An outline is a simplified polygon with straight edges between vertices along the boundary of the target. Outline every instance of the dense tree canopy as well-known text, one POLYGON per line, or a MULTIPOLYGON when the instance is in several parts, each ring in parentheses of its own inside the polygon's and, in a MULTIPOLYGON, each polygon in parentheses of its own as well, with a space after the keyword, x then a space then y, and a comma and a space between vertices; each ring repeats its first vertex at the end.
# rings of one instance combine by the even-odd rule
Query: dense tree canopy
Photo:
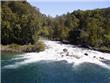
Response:
POLYGON ((1 27, 2 25, 1 30, 1 43, 4 44, 8 44, 12 43, 23 44, 33 43, 35 42, 33 41, 38 39, 34 39, 38 37, 36 36, 39 32, 42 24, 43 23, 42 20, 42 14, 28 3, 25 1, 2 1, 1 6, 2 7, 1 14, 1 27), (37 37, 34 37, 35 36, 37 37))
POLYGON ((67 14, 61 16, 57 16, 54 18, 50 17, 52 16, 47 16, 43 14, 42 15, 38 9, 39 8, 32 7, 28 2, 24 1, 2 1, 1 6, 2 10, 1 8, 1 43, 4 44, 9 44, 13 43, 22 44, 35 43, 38 39, 41 36, 54 40, 61 40, 61 41, 65 40, 69 41, 74 44, 82 44, 84 43, 93 47, 106 47, 110 48, 110 8, 97 9, 93 10, 86 10, 84 11, 80 10, 76 10, 71 13, 67 13, 67 14))

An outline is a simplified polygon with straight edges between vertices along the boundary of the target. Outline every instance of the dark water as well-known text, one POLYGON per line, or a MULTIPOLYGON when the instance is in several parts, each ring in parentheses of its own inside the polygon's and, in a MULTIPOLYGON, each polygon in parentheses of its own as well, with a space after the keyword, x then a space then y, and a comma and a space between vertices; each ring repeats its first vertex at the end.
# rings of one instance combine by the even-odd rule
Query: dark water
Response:
POLYGON ((1 82, 4 83, 110 83, 110 70, 105 69, 97 65, 88 63, 84 63, 77 67, 73 67, 73 64, 69 64, 65 61, 50 62, 42 61, 34 63, 26 64, 28 65, 23 65, 17 68, 5 68, 3 67, 10 64, 14 64, 15 62, 19 62, 24 60, 25 59, 15 60, 11 59, 14 58, 19 57, 21 56, 16 56, 16 53, 2 53, 2 58, 1 56, 2 61, 1 63, 2 67, 1 74, 1 82))

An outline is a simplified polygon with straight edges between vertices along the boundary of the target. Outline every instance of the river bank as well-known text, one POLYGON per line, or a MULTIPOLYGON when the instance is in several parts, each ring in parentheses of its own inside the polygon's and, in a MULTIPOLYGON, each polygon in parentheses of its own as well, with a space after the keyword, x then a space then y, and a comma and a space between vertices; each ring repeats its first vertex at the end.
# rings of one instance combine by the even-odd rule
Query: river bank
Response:
MULTIPOLYGON (((4 45, 0 45, 1 47, 1 51, 6 52, 15 52, 20 53, 33 52, 38 52, 46 50, 45 49, 44 40, 41 41, 43 42, 38 42, 37 44, 31 45, 33 44, 23 45, 14 44, 4 45)), ((104 47, 97 48, 86 45, 75 45, 71 43, 66 41, 61 41, 63 42, 59 41, 57 41, 61 44, 66 44, 64 45, 68 44, 66 45, 70 44, 80 48, 83 48, 97 51, 106 53, 110 53, 110 48, 104 47)))
POLYGON ((100 47, 93 47, 89 45, 85 44, 87 43, 83 44, 75 44, 71 42, 67 41, 61 41, 61 43, 65 44, 69 44, 74 45, 78 47, 87 49, 94 50, 106 53, 110 53, 110 48, 104 46, 100 47))
POLYGON ((34 44, 22 45, 14 44, 4 45, 0 45, 1 47, 1 51, 8 52, 15 52, 20 53, 33 52, 38 52, 46 50, 45 49, 45 44, 41 41, 39 41, 34 44))
MULTIPOLYGON (((68 44, 61 44, 61 43, 57 41, 43 40, 44 44, 46 45, 46 49, 44 51, 40 52, 36 52, 24 53, 25 54, 21 55, 23 60, 24 58, 25 60, 19 63, 18 63, 11 65, 5 66, 5 68, 10 67, 10 66, 13 67, 15 65, 19 66, 25 64, 36 62, 43 61, 66 61, 68 63, 74 64, 73 63, 75 64, 73 65, 79 65, 86 62, 87 63, 91 63, 99 65, 105 68, 108 68, 108 70, 110 65, 108 66, 102 61, 110 61, 110 55, 109 53, 105 53, 101 52, 88 49, 76 47, 76 46, 68 44)), ((16 58, 17 60, 20 58, 16 58)))
POLYGON ((24 53, 26 49, 26 46, 25 45, 23 46, 11 47, 11 45, 1 45, 1 52, 13 52, 24 53))

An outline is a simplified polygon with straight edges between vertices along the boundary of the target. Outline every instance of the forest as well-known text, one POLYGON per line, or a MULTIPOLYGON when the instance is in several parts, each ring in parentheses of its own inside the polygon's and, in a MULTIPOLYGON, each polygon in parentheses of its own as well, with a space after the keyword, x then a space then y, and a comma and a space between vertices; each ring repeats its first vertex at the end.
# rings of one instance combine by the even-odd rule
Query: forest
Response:
POLYGON ((70 12, 67 13, 60 16, 57 16, 54 18, 50 16, 46 16, 46 15, 41 13, 39 9, 39 8, 34 7, 31 5, 26 1, 1 1, 1 44, 4 45, 15 44, 22 45, 35 44, 39 39, 39 38, 43 37, 51 40, 55 40, 62 41, 62 42, 66 41, 72 44, 76 45, 89 46, 93 48, 97 48, 101 50, 108 51, 110 52, 110 7, 106 8, 90 10, 76 10, 70 13, 70 12))

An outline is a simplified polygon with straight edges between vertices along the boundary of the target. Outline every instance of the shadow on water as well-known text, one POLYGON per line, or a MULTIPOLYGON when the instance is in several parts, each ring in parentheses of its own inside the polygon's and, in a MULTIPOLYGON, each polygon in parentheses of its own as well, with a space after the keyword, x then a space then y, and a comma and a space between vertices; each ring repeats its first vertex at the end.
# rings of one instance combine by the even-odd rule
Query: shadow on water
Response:
POLYGON ((81 65, 77 67, 73 67, 73 64, 69 64, 65 61, 48 62, 46 61, 42 61, 35 63, 31 63, 17 68, 15 69, 3 69, 2 72, 2 80, 1 78, 2 83, 110 83, 110 71, 106 69, 102 68, 99 66, 93 64, 87 63, 81 64, 81 65))
POLYGON ((110 65, 110 60, 105 60, 107 61, 101 61, 104 63, 110 65))
POLYGON ((23 57, 19 55, 22 53, 12 52, 1 52, 1 67, 2 67, 9 64, 9 65, 12 64, 17 63, 15 62, 20 62, 25 60, 25 58, 20 59, 22 58, 19 57, 23 57), (14 59, 16 58, 21 58, 19 59, 14 59))
POLYGON ((13 52, 8 52, 2 51, 1 54, 1 60, 11 60, 9 59, 14 58, 18 55, 16 54, 20 54, 21 53, 13 52))

